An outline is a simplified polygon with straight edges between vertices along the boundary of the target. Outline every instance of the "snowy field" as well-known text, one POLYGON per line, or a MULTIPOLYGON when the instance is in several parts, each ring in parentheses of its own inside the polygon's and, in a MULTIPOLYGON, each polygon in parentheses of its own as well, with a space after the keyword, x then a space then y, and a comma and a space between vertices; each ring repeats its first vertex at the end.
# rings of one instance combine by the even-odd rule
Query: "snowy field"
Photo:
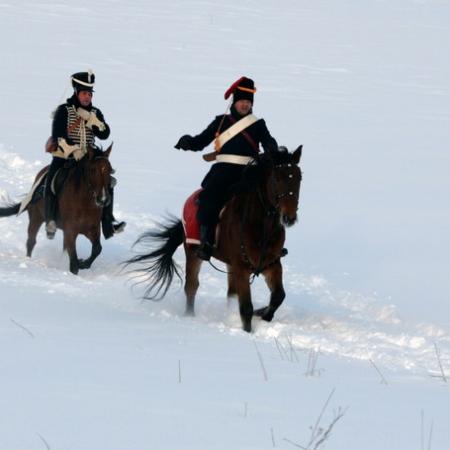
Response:
MULTIPOLYGON (((38 170, 50 160, 42 148, 50 132, 50 112, 72 92, 66 89, 70 73, 93 68, 98 78, 94 102, 103 112, 112 130, 112 163, 117 171, 116 216, 129 222, 125 233, 103 243, 103 251, 90 270, 71 275, 60 232, 52 243, 41 230, 32 260, 25 257, 27 214, 0 220, 0 425, 0 450, 244 450, 287 449, 378 450, 445 450, 450 443, 450 241, 449 182, 450 60, 450 3, 438 0, 352 1, 200 1, 10 1, 0 1, 1 70, 0 75, 0 202, 16 201, 26 194, 38 170), (289 255, 284 259, 286 299, 270 325, 255 319, 253 334, 242 333, 237 304, 225 302, 226 276, 204 265, 195 318, 185 318, 183 292, 176 283, 162 303, 142 302, 118 264, 133 254, 131 247, 136 238, 169 212, 178 214, 186 197, 195 190, 209 167, 197 153, 179 152, 172 147, 182 134, 200 132, 216 115, 225 112, 224 90, 242 74, 256 80, 255 115, 264 117, 273 136, 292 150, 304 143, 301 165, 304 173, 298 224, 288 230, 289 255)), ((262 279, 253 284, 254 305, 263 306, 269 297, 262 279)), ((88 241, 79 238, 80 257, 89 253, 88 241)), ((184 256, 180 250, 175 257, 182 265, 184 256)))

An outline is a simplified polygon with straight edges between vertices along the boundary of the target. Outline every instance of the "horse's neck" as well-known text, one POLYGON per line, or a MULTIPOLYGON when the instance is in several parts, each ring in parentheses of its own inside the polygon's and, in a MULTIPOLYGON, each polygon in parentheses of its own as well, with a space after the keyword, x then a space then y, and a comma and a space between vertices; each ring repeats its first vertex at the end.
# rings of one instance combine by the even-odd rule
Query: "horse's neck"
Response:
POLYGON ((76 191, 77 198, 83 198, 89 196, 89 184, 86 175, 87 166, 76 166, 69 169, 69 172, 63 186, 61 190, 61 195, 67 190, 71 190, 70 187, 76 191))
POLYGON ((270 204, 264 190, 264 186, 257 186, 259 187, 251 192, 240 194, 237 198, 239 215, 243 226, 254 229, 257 231, 262 228, 261 226, 264 221, 268 225, 270 225, 272 221, 275 225, 279 223, 279 215, 270 204))

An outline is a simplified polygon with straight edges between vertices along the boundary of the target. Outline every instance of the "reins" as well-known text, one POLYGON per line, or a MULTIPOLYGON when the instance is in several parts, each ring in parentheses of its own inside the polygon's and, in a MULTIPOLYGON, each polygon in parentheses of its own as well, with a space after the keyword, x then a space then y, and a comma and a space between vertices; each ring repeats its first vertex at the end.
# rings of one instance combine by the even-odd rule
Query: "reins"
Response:
POLYGON ((211 266, 212 267, 217 271, 221 273, 228 274, 233 274, 233 272, 229 272, 221 269, 214 265, 211 261, 210 259, 209 261, 208 261, 211 266))

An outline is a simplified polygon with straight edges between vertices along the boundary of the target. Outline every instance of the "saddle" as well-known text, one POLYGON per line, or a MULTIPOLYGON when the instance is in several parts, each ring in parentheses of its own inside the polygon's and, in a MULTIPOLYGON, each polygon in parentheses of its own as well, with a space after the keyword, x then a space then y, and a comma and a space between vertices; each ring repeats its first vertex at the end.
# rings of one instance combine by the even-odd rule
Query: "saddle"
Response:
MULTIPOLYGON (((22 201, 17 215, 20 215, 26 209, 29 204, 33 204, 44 198, 45 187, 49 166, 45 166, 38 174, 34 183, 28 193, 22 201)), ((51 189, 55 196, 60 192, 68 175, 69 169, 74 165, 71 161, 56 172, 55 175, 51 181, 51 189)))
MULTIPOLYGON (((200 234, 200 224, 197 218, 197 214, 199 202, 199 195, 203 189, 200 188, 188 197, 183 207, 182 220, 185 236, 185 240, 187 244, 198 245, 201 243, 200 234)), ((217 243, 220 231, 220 221, 215 228, 215 243, 217 243)), ((219 217, 221 217, 226 207, 226 204, 221 211, 219 217)))
POLYGON ((57 170, 52 180, 50 180, 52 193, 56 196, 62 189, 69 174, 70 169, 72 169, 77 163, 73 160, 67 160, 63 166, 57 170))

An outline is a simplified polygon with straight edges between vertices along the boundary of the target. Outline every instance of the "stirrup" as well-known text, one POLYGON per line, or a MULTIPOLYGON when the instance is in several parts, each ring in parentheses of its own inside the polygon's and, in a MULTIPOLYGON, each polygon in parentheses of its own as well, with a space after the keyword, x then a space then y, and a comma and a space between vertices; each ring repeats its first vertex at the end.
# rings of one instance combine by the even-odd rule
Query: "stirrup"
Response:
POLYGON ((201 245, 196 249, 196 256, 201 259, 205 261, 209 261, 212 255, 213 251, 213 246, 207 242, 199 244, 201 245))
POLYGON ((113 232, 115 234, 117 234, 123 232, 126 226, 126 222, 124 221, 120 221, 122 222, 117 222, 112 224, 113 232))
POLYGON ((56 223, 54 220, 50 220, 46 225, 45 230, 46 228, 46 234, 48 239, 53 239, 55 236, 57 229, 56 223))

